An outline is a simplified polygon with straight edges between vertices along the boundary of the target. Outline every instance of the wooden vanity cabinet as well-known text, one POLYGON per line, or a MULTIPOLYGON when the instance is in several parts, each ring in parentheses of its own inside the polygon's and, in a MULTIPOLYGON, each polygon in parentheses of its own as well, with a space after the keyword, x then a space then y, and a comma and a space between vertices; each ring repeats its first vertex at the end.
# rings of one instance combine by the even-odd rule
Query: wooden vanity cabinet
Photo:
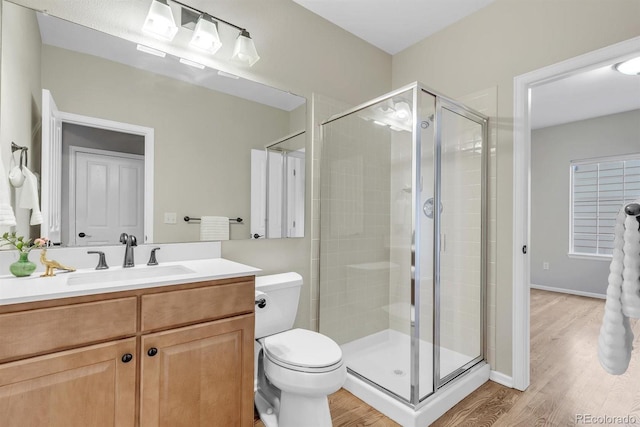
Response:
POLYGON ((240 426, 253 426, 253 349, 253 335, 246 332, 253 330, 253 315, 244 315, 236 317, 142 336, 142 348, 144 353, 141 359, 141 406, 140 423, 141 427, 240 426))
POLYGON ((68 427, 189 426, 253 427, 254 278, 252 276, 56 300, 0 306, 0 425, 68 427))
POLYGON ((132 357, 128 363, 122 363, 125 354, 136 354, 136 338, 129 339, 54 353, 44 356, 29 358, 0 365, 0 425, 18 426, 81 427, 91 426, 100 427, 127 427, 135 425, 136 402, 136 359, 132 357))

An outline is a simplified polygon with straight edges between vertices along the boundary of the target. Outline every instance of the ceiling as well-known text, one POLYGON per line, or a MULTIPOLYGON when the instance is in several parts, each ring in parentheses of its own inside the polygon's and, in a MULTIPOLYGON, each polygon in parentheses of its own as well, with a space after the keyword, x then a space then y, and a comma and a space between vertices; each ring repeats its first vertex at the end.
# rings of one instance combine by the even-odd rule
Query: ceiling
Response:
POLYGON ((614 63, 579 73, 535 87, 531 90, 531 129, 537 129, 607 115, 633 110, 640 109, 640 76, 625 75, 614 70, 614 63))
POLYGON ((485 7, 496 0, 293 0, 298 4, 373 45, 392 55, 401 51, 434 33, 485 7))

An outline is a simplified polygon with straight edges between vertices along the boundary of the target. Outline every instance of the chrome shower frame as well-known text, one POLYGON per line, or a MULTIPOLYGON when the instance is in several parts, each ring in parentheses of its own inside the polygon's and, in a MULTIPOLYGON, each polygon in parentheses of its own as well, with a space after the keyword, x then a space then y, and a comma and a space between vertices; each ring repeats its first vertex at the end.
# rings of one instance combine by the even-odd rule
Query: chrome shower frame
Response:
MULTIPOLYGON (((487 290, 487 281, 488 243, 487 239, 488 213, 487 193, 488 181, 488 117, 434 90, 419 82, 414 82, 336 115, 321 123, 321 127, 335 121, 412 90, 413 106, 411 196, 412 228, 411 267, 411 309, 416 314, 410 327, 411 335, 411 391, 409 400, 400 396, 350 369, 350 373, 376 389, 417 410, 426 404, 429 398, 451 382, 468 372, 474 366, 486 359, 487 345, 487 290), (440 299, 441 295, 440 262, 441 237, 439 232, 442 219, 441 210, 435 207, 441 206, 441 164, 442 130, 441 123, 443 109, 453 112, 482 126, 481 189, 481 273, 480 288, 481 320, 480 355, 444 377, 440 378, 440 299), (422 206, 420 196, 422 147, 421 124, 419 118, 423 116, 420 101, 422 92, 435 97, 434 136, 434 193, 433 249, 434 253, 433 284, 433 391, 421 398, 419 378, 420 370, 420 303, 421 292, 420 257, 423 250, 420 239, 415 237, 421 235, 420 215, 422 215, 422 206)), ((320 297, 318 299, 318 316, 320 316, 320 297)))

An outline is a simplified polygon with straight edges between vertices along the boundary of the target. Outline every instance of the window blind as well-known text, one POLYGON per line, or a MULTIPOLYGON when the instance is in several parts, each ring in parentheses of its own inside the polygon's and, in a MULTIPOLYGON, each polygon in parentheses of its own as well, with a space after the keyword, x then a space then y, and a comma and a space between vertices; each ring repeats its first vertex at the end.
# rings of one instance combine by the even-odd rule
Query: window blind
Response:
POLYGON ((640 198, 640 154, 621 158, 608 158, 592 159, 588 161, 571 161, 570 243, 570 252, 575 254, 598 255, 610 256, 613 252, 613 247, 615 220, 618 212, 624 205, 640 198))

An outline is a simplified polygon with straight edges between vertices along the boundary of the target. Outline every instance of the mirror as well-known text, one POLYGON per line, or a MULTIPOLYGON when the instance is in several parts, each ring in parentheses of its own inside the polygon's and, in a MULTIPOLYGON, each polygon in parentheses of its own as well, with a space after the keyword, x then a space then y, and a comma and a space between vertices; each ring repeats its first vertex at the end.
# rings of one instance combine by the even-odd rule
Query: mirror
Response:
POLYGON ((299 131, 268 145, 264 151, 252 149, 251 177, 251 217, 252 221, 251 234, 254 239, 261 238, 303 237, 304 233, 305 157, 305 131, 299 131))
MULTIPOLYGON (((183 217, 199 218, 205 216, 229 217, 229 239, 252 239, 251 186, 251 150, 258 149, 266 156, 265 143, 278 141, 306 126, 306 100, 302 97, 208 68, 199 69, 179 62, 179 58, 166 54, 164 58, 140 51, 134 43, 4 1, 2 2, 2 68, 0 95, 0 155, 6 174, 13 166, 11 142, 27 148, 28 166, 40 180, 44 232, 38 225, 30 226, 31 210, 20 207, 21 190, 9 186, 9 198, 16 215, 18 234, 36 237, 42 235, 64 245, 117 244, 122 230, 136 235, 140 241, 160 243, 198 241, 201 235, 199 221, 184 221, 183 217)), ((271 233, 268 237, 302 237, 301 232, 271 233)), ((304 229, 297 220, 296 230, 304 229)))

